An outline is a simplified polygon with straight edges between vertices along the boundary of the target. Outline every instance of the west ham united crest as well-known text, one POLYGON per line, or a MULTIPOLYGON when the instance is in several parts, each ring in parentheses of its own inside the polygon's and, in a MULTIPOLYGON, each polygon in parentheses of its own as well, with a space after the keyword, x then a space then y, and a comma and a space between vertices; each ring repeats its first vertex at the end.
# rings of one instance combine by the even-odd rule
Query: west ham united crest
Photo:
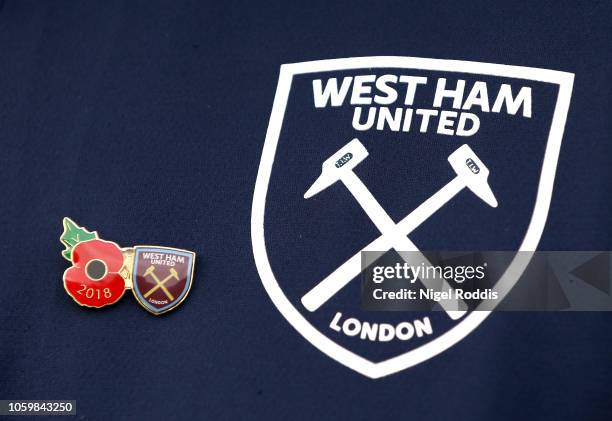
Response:
MULTIPOLYGON (((475 330, 494 309, 491 305, 466 306, 462 299, 436 299, 426 303, 432 307, 408 311, 378 311, 376 301, 364 308, 361 298, 362 276, 370 266, 362 257, 367 252, 386 258, 395 252, 408 262, 405 252, 419 254, 421 268, 428 266, 423 254, 447 250, 511 250, 510 260, 499 272, 488 277, 500 301, 511 290, 528 263, 518 254, 537 250, 549 210, 557 164, 573 83, 573 74, 554 70, 485 63, 405 57, 362 57, 282 65, 255 188, 251 220, 253 252, 263 286, 282 316, 309 342, 331 358, 368 377, 377 378, 414 366, 449 349, 475 330)), ((439 288, 432 297, 453 296, 459 277, 436 286, 421 276, 417 282, 427 289, 439 288)))
POLYGON ((170 311, 183 302, 191 289, 195 262, 195 253, 179 249, 155 246, 140 246, 121 248, 116 243, 100 239, 95 231, 89 231, 68 218, 64 218, 64 231, 60 239, 66 248, 61 255, 73 265, 64 272, 64 287, 68 294, 80 305, 87 307, 100 308, 116 303, 124 294, 125 290, 131 289, 137 301, 147 310, 156 315, 170 311))
POLYGON ((194 264, 194 253, 176 249, 157 247, 138 246, 134 248, 133 285, 134 295, 141 305, 154 314, 159 314, 171 310, 183 301, 191 288, 192 275, 194 264))

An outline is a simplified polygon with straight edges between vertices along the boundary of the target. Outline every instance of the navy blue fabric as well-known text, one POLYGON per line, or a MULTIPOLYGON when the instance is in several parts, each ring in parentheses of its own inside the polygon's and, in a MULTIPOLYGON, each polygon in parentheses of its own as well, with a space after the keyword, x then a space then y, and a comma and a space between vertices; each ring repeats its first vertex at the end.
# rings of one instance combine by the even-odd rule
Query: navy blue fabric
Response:
MULTIPOLYGON (((540 248, 551 250, 608 250, 612 249, 611 144, 612 7, 606 2, 578 5, 573 2, 436 3, 310 2, 301 5, 218 2, 2 2, 0 11, 0 287, 0 399, 76 399, 81 419, 319 419, 612 419, 612 315, 601 313, 559 314, 495 314, 466 339, 443 354, 406 371, 378 380, 369 380, 321 354, 282 318, 264 291, 251 254, 250 213, 254 185, 281 64, 319 59, 376 55, 391 55, 457 59, 538 67, 573 72, 576 76, 549 217, 540 248), (128 294, 117 305, 98 311, 80 309, 64 292, 60 278, 67 265, 60 255, 61 217, 66 216, 120 245, 157 244, 194 250, 198 256, 194 286, 186 302, 177 311, 159 318, 147 314, 128 294)), ((285 187, 302 191, 303 185, 285 187)))

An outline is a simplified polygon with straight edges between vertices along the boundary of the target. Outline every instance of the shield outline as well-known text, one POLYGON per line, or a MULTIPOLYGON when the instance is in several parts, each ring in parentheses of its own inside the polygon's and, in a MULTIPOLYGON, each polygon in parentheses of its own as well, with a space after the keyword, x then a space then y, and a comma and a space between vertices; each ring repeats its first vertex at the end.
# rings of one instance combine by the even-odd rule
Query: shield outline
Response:
POLYGON ((170 311, 177 307, 185 300, 191 289, 192 285, 195 261, 195 253, 187 250, 168 247, 140 245, 134 247, 133 261, 132 266, 132 291, 136 300, 141 306, 154 315, 160 315, 170 311), (149 304, 143 296, 136 281, 138 274, 138 260, 137 258, 139 251, 154 250, 170 251, 176 254, 188 257, 190 260, 186 277, 186 284, 180 296, 172 303, 159 309, 149 305, 149 304))
MULTIPOLYGON (((284 317, 304 338, 321 351, 338 362, 370 378, 380 378, 403 370, 425 361, 443 352, 467 336, 489 316, 493 308, 472 312, 451 329, 424 345, 383 361, 373 362, 356 354, 333 341, 312 325, 287 298, 278 284, 268 259, 265 242, 264 223, 266 197, 277 146, 294 75, 323 72, 375 68, 392 68, 477 74, 535 81, 560 85, 545 151, 534 208, 525 236, 517 251, 535 251, 541 238, 549 210, 557 164, 573 86, 574 73, 537 68, 467 61, 395 56, 372 56, 312 61, 281 65, 278 82, 255 185, 251 217, 251 239, 256 266, 263 285, 273 303, 284 317)), ((530 259, 515 257, 497 283, 496 288, 502 299, 518 280, 530 259)))

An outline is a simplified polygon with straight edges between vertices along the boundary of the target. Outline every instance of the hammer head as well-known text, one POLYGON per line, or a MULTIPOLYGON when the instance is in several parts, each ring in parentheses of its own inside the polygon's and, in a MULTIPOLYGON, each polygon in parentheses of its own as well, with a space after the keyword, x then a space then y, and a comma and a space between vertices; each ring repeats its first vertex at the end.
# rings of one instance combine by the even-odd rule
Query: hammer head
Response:
POLYGON ((464 144, 451 154, 448 158, 448 160, 459 178, 463 180, 466 186, 477 196, 490 206, 494 208, 498 206, 498 202, 488 183, 489 170, 476 155, 468 145, 464 144))
POLYGON ((368 156, 368 152, 359 140, 355 138, 325 161, 322 165, 321 175, 317 179, 304 195, 305 200, 320 192, 333 184, 341 178, 343 174, 351 171, 362 161, 368 156))
POLYGON ((174 268, 170 268, 169 273, 170 271, 170 273, 175 279, 179 279, 178 273, 177 272, 174 268))
POLYGON ((148 267, 143 275, 145 277, 149 275, 155 271, 155 266, 152 265, 148 267))

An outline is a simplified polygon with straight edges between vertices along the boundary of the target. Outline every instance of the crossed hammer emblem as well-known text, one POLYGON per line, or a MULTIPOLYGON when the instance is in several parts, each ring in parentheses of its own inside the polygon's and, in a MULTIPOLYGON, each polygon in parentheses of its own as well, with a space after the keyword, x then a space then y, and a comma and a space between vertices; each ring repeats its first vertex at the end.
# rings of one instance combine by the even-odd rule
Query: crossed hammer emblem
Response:
MULTIPOLYGON (((323 163, 321 175, 305 193, 304 198, 308 199, 338 181, 343 183, 381 233, 380 237, 370 243, 339 267, 302 297, 302 304, 311 312, 315 311, 331 298, 361 272, 361 252, 366 251, 383 253, 393 248, 397 251, 404 261, 410 264, 430 263, 417 247, 407 236, 466 187, 487 204, 492 207, 497 207, 498 203, 487 181, 490 172, 468 145, 464 144, 447 157, 449 162, 456 174, 454 178, 399 222, 395 223, 357 175, 352 170, 369 155, 367 150, 358 139, 354 139, 323 163)), ((439 301, 441 306, 452 320, 457 320, 467 313, 467 306, 462 300, 453 298, 439 301)), ((448 292, 452 287, 443 279, 440 285, 437 280, 420 279, 427 288, 448 292)))
POLYGON ((174 297, 166 287, 165 285, 169 280, 174 279, 178 280, 179 276, 177 272, 174 268, 170 268, 169 275, 162 280, 161 281, 155 273, 155 266, 151 265, 146 270, 143 275, 145 277, 150 276, 157 284, 150 289, 144 295, 145 299, 152 295, 156 291, 161 288, 164 293, 170 301, 174 301, 174 297))

